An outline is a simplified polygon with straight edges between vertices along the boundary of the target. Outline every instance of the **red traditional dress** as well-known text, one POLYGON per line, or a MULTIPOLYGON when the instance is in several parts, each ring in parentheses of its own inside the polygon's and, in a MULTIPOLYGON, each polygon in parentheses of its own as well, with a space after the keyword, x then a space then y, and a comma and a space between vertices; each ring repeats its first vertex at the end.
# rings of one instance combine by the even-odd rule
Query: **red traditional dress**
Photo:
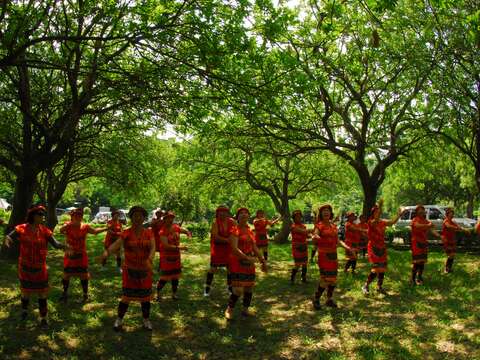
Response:
POLYGON ((460 229, 460 226, 451 220, 445 219, 443 223, 441 236, 444 250, 449 258, 453 258, 456 253, 456 233, 455 229, 447 228, 447 224, 457 229, 460 229))
POLYGON ((255 219, 253 223, 255 230, 255 242, 258 248, 259 247, 268 247, 268 232, 267 228, 271 223, 270 221, 264 218, 260 218, 262 219, 255 219))
POLYGON ((120 221, 108 220, 107 225, 108 230, 105 237, 104 241, 104 245, 105 249, 107 249, 119 238, 122 233, 122 225, 120 221))
POLYGON ((87 224, 81 224, 80 226, 76 226, 71 222, 66 222, 64 230, 67 244, 72 248, 72 253, 64 256, 64 279, 67 280, 73 277, 78 277, 83 280, 91 278, 88 269, 88 257, 86 249, 86 236, 92 228, 87 224))
MULTIPOLYGON (((228 267, 229 260, 231 251, 230 243, 221 242, 217 242, 213 235, 211 235, 211 267, 228 267)), ((235 233, 236 226, 235 225, 235 221, 231 218, 226 218, 226 225, 221 220, 217 218, 216 220, 217 232, 219 236, 226 238, 235 233)))
POLYGON ((154 237, 151 229, 142 229, 141 235, 137 236, 132 228, 124 230, 121 236, 124 240, 124 254, 125 260, 123 265, 122 278, 122 301, 125 302, 131 301, 144 302, 150 301, 152 296, 152 268, 148 266, 148 262, 154 237))
MULTIPOLYGON (((363 231, 360 235, 359 248, 360 250, 367 249, 368 243, 368 237, 367 233, 363 233, 363 231)), ((357 226, 361 229, 367 230, 368 233, 368 223, 359 223, 357 226)))
POLYGON ((427 220, 417 216, 412 219, 411 226, 411 241, 412 259, 412 263, 417 264, 423 264, 427 262, 428 252, 428 243, 427 236, 429 229, 421 229, 415 225, 419 224, 426 225, 431 225, 431 223, 427 220))
POLYGON ((162 228, 164 223, 162 222, 164 221, 157 221, 159 220, 152 222, 151 228, 154 235, 155 239, 156 252, 160 252, 161 243, 160 238, 160 231, 162 228))
MULTIPOLYGON (((160 247, 160 280, 168 281, 171 280, 179 279, 181 275, 182 268, 181 263, 181 255, 179 249, 167 249, 161 242, 160 247)), ((176 224, 172 224, 171 228, 163 227, 160 231, 160 237, 166 237, 169 245, 173 245, 178 247, 180 244, 180 232, 181 228, 176 224)))
POLYGON ((376 223, 369 219, 368 226, 368 253, 369 261, 372 265, 371 271, 377 273, 384 273, 387 268, 387 251, 385 243, 385 237, 384 237, 386 226, 387 226, 385 221, 381 220, 376 223))
POLYGON ((320 274, 320 279, 323 286, 328 285, 335 285, 338 271, 337 249, 338 241, 338 230, 336 225, 332 223, 326 225, 326 224, 320 222, 315 225, 319 237, 317 239, 318 263, 320 274))
POLYGON ((47 247, 48 240, 52 235, 52 231, 43 225, 38 225, 37 229, 35 232, 26 224, 22 224, 15 227, 20 246, 20 255, 18 261, 18 275, 20 282, 21 291, 28 294, 45 294, 49 291, 48 274, 46 265, 47 247))
POLYGON ((307 232, 303 233, 295 232, 294 229, 301 229, 306 230, 306 226, 303 224, 295 224, 295 223, 291 225, 292 247, 292 254, 294 261, 295 266, 303 266, 308 264, 308 260, 307 232))
POLYGON ((361 237, 361 233, 355 230, 359 228, 359 225, 352 223, 354 222, 347 221, 345 224, 345 243, 355 251, 346 250, 346 258, 349 260, 357 260, 357 256, 356 251, 358 251, 360 246, 361 237))
MULTIPOLYGON (((255 265, 244 259, 243 259, 232 253, 230 255, 229 269, 233 288, 234 287, 251 287, 255 285, 255 265)), ((255 256, 253 250, 254 241, 255 237, 248 225, 243 228, 237 227, 235 234, 238 236, 238 249, 248 256, 255 256)))

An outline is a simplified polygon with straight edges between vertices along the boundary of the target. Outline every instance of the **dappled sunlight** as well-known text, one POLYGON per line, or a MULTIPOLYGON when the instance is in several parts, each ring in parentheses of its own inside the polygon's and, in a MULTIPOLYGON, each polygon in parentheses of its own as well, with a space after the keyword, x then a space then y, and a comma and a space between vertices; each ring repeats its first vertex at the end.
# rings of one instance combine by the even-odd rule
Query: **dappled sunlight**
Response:
MULTIPOLYGON (((204 243, 192 243, 189 253, 184 255, 184 271, 180 283, 178 301, 171 300, 169 283, 164 289, 162 302, 152 302, 151 318, 154 329, 151 334, 142 328, 142 317, 139 304, 132 303, 126 315, 123 333, 115 333, 112 328, 115 319, 121 286, 121 278, 112 260, 104 268, 93 262, 92 258, 102 250, 101 236, 93 237, 89 248, 91 279, 90 303, 82 304, 80 283, 73 279, 70 290, 71 300, 66 306, 58 301, 61 292, 62 258, 61 252, 52 252, 49 256, 51 289, 49 303, 50 329, 44 332, 39 329, 36 299, 31 301, 29 320, 25 331, 18 329, 19 307, 19 295, 15 267, 9 266, 8 278, 0 278, 0 302, 5 305, 0 309, 0 342, 7 357, 28 359, 37 358, 87 357, 124 359, 136 357, 164 359, 179 358, 255 358, 266 354, 283 359, 330 357, 368 359, 373 357, 388 358, 421 358, 425 354, 437 358, 444 356, 464 358, 472 354, 480 354, 479 304, 478 278, 471 277, 480 262, 477 258, 459 255, 462 264, 472 264, 471 269, 458 263, 455 273, 445 277, 441 272, 443 261, 442 254, 432 254, 425 276, 426 286, 411 288, 407 283, 410 268, 408 252, 391 250, 391 267, 385 279, 385 285, 389 290, 389 296, 378 295, 374 290, 367 298, 360 291, 369 269, 365 259, 360 260, 356 277, 340 272, 334 297, 340 308, 332 310, 323 306, 320 311, 314 311, 311 302, 318 280, 316 265, 309 265, 307 285, 298 281, 292 286, 289 280, 291 265, 288 245, 271 245, 271 256, 275 261, 268 274, 259 274, 253 296, 252 309, 256 316, 245 320, 240 314, 242 298, 237 302, 234 321, 226 321, 223 315, 229 297, 225 284, 226 271, 219 271, 215 276, 210 298, 203 298, 203 287, 209 263, 208 248, 204 243)), ((159 278, 156 269, 154 279, 159 278)))

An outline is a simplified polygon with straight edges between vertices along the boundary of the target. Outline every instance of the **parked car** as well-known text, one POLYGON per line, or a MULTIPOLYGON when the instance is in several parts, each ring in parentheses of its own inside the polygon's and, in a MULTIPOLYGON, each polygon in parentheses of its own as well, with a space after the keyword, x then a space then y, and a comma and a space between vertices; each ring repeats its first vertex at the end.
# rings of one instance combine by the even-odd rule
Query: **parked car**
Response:
MULTIPOLYGON (((92 221, 92 223, 104 224, 108 222, 112 218, 111 213, 110 211, 99 211, 94 217, 92 221)), ((127 211, 122 209, 119 209, 120 213, 120 222, 125 225, 127 222, 127 211)))
POLYGON ((5 200, 7 199, 1 198, 0 199, 0 209, 7 210, 5 211, 10 211, 12 208, 11 204, 10 204, 5 200))
POLYGON ((67 211, 66 209, 60 208, 56 208, 56 213, 57 217, 58 217, 66 213, 67 211))
MULTIPOLYGON (((449 207, 440 205, 425 205, 426 215, 428 220, 434 224, 434 228, 438 231, 441 231, 443 222, 445 218, 445 210, 449 207)), ((412 219, 415 215, 415 210, 416 206, 406 206, 402 208, 406 210, 399 220, 395 225, 395 230, 411 230, 411 223, 412 219)), ((476 220, 462 217, 463 218, 454 218, 453 220, 461 226, 465 228, 474 228, 476 224, 476 220)), ((403 240, 407 243, 411 242, 409 237, 403 240)))

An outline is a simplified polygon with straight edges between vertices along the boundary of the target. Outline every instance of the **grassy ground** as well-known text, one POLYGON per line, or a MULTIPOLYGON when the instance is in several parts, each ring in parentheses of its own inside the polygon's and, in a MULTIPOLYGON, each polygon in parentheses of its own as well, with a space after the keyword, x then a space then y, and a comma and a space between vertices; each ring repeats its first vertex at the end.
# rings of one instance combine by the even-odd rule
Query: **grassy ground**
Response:
MULTIPOLYGON (((49 306, 50 329, 44 332, 37 327, 36 300, 32 301, 35 311, 31 315, 26 330, 19 330, 19 294, 15 263, 0 260, 0 358, 5 359, 56 359, 60 358, 83 359, 181 359, 185 358, 210 359, 480 359, 480 269, 480 259, 477 255, 458 254, 453 274, 442 275, 443 253, 432 251, 426 269, 425 286, 412 289, 407 283, 410 266, 410 252, 389 250, 390 262, 385 284, 390 294, 386 296, 373 293, 368 297, 362 295, 360 288, 368 272, 366 261, 360 260, 356 277, 341 273, 335 297, 340 308, 336 310, 324 309, 317 312, 312 310, 311 299, 319 272, 313 264, 309 269, 309 283, 290 285, 289 280, 290 261, 290 245, 271 245, 271 269, 267 275, 259 275, 253 301, 256 318, 242 319, 238 316, 233 322, 227 322, 223 317, 227 296, 223 272, 215 277, 211 298, 205 299, 202 295, 205 274, 209 260, 209 241, 191 240, 190 250, 184 257, 184 272, 179 291, 180 301, 170 300, 170 284, 165 288, 163 302, 152 304, 153 333, 142 330, 139 304, 132 304, 125 319, 125 332, 116 334, 112 328, 121 287, 121 277, 115 270, 113 257, 105 269, 94 263, 93 258, 102 251, 102 236, 90 236, 91 301, 84 305, 80 303, 81 291, 79 281, 73 280, 71 286, 72 299, 68 305, 62 305, 58 300, 61 293, 62 252, 50 250, 48 259, 51 288, 49 306)), ((240 309, 240 299, 236 315, 240 309)))

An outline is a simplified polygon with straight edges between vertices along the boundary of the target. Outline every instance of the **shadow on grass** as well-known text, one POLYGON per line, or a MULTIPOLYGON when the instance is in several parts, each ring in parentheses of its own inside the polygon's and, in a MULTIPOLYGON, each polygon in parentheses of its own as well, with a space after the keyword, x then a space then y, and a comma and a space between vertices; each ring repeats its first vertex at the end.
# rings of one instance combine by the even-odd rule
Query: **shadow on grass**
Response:
POLYGON ((162 302, 152 304, 153 333, 143 330, 140 306, 132 303, 125 318, 123 333, 115 333, 112 329, 121 288, 121 277, 114 265, 113 259, 103 268, 92 261, 102 250, 102 236, 89 239, 90 270, 92 274, 91 287, 91 301, 87 304, 81 304, 81 288, 78 280, 72 280, 70 288, 71 299, 67 305, 61 304, 58 299, 61 293, 62 255, 60 251, 51 251, 48 258, 51 288, 49 304, 50 329, 44 332, 37 328, 35 319, 36 313, 32 313, 26 330, 18 329, 19 309, 19 294, 15 263, 2 261, 0 285, 1 322, 0 329, 0 349, 4 358, 48 358, 181 359, 186 358, 207 359, 312 359, 359 359, 472 358, 480 356, 478 334, 479 260, 464 254, 459 254, 454 273, 446 276, 441 273, 445 256, 441 253, 432 252, 425 273, 426 285, 414 288, 408 285, 410 270, 410 252, 391 250, 389 254, 389 269, 384 283, 391 295, 385 296, 373 293, 368 297, 363 296, 360 289, 369 271, 369 265, 365 259, 360 259, 356 276, 340 273, 335 298, 340 308, 333 311, 324 307, 319 311, 312 310, 311 299, 317 285, 318 271, 315 265, 309 265, 308 284, 290 284, 289 273, 291 268, 290 245, 272 244, 270 254, 271 264, 269 274, 258 274, 252 304, 257 317, 245 319, 240 317, 241 298, 237 305, 235 321, 228 322, 222 317, 228 300, 224 271, 216 273, 210 298, 203 298, 203 286, 209 261, 209 241, 189 243, 190 252, 184 254, 184 272, 179 289, 180 301, 170 300, 170 285, 164 289, 162 302))

